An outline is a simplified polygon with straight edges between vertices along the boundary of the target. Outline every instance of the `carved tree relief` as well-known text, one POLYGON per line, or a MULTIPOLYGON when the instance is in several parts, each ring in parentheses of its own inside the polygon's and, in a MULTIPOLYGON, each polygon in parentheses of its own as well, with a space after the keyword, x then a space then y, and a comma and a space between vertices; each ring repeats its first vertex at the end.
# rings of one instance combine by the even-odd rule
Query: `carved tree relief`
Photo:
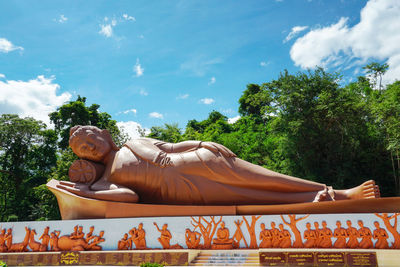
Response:
POLYGON ((203 249, 207 249, 211 248, 211 244, 216 230, 219 224, 222 220, 222 215, 218 221, 215 221, 215 216, 210 216, 210 221, 207 221, 203 216, 199 216, 198 220, 197 220, 193 217, 191 217, 192 221, 191 224, 196 228, 198 226, 202 234, 204 242, 203 249), (204 221, 205 225, 201 222, 204 221))
POLYGON ((375 213, 376 216, 382 219, 387 230, 392 234, 394 238, 394 242, 392 244, 392 248, 399 249, 400 247, 400 235, 398 231, 397 233, 397 228, 398 220, 397 218, 400 214, 400 213, 395 213, 391 216, 388 216, 388 213, 382 213, 382 215, 378 213, 375 213), (391 219, 395 218, 393 226, 390 222, 391 219))
POLYGON ((302 217, 296 218, 296 215, 292 214, 287 215, 289 218, 290 222, 287 222, 283 216, 284 215, 280 215, 284 224, 288 225, 293 233, 295 237, 295 240, 292 246, 294 247, 292 248, 300 248, 304 247, 302 240, 301 234, 297 227, 297 223, 302 220, 307 218, 310 216, 309 214, 302 217))
POLYGON ((249 224, 245 216, 242 216, 246 224, 250 237, 250 244, 249 248, 251 249, 258 248, 257 240, 255 232, 255 225, 257 220, 261 218, 261 216, 253 216, 255 215, 251 216, 252 219, 251 224, 249 224))

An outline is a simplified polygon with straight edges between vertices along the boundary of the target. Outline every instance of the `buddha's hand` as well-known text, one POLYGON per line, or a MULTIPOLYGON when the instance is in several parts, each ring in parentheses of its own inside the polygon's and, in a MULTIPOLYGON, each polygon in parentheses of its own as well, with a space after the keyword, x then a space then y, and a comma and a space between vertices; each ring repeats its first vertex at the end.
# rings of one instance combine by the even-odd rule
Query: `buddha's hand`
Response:
POLYGON ((162 151, 156 156, 156 157, 153 162, 154 162, 154 164, 162 168, 168 167, 169 166, 173 166, 173 163, 171 159, 166 152, 162 151))
POLYGON ((64 181, 60 181, 58 185, 56 187, 67 191, 83 197, 87 197, 91 198, 94 194, 94 193, 95 192, 90 189, 88 184, 78 183, 68 182, 64 181))
POLYGON ((213 142, 202 142, 201 141, 200 146, 209 150, 216 153, 220 152, 223 156, 228 157, 236 157, 236 154, 224 146, 220 144, 213 142))

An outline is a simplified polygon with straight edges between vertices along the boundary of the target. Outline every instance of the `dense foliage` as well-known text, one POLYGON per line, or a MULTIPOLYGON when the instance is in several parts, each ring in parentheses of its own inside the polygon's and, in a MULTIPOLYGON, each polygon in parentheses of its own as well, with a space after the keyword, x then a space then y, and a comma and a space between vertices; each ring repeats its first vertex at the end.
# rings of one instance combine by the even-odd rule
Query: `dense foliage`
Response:
MULTIPOLYGON (((171 142, 190 140, 214 141, 225 145, 243 159, 279 172, 324 183, 340 189, 355 186, 368 179, 373 179, 380 185, 383 195, 400 195, 400 80, 383 87, 381 79, 388 67, 386 64, 371 63, 365 67, 368 75, 346 85, 341 84, 341 77, 335 73, 328 73, 321 68, 311 71, 292 74, 285 71, 275 80, 261 84, 249 84, 239 100, 239 112, 242 117, 234 123, 229 123, 227 117, 216 111, 212 111, 206 119, 201 121, 193 120, 188 121, 185 130, 179 129, 177 124, 166 124, 162 127, 152 127, 149 137, 171 142)), ((66 180, 69 166, 77 158, 68 147, 69 129, 75 125, 93 125, 110 130, 116 143, 121 146, 128 137, 119 130, 109 114, 98 111, 99 105, 86 106, 86 98, 78 96, 77 100, 67 103, 49 115, 55 129, 49 129, 42 122, 29 118, 20 118, 16 115, 4 114, 0 116, 0 221, 58 219, 59 215, 57 204, 54 197, 44 185, 48 179, 66 180)))

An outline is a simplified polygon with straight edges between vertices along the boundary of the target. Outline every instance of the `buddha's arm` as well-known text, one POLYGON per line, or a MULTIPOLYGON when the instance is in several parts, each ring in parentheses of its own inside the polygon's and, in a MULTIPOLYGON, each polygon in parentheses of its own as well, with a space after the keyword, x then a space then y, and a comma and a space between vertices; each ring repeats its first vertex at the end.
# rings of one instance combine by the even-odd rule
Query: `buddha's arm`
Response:
POLYGON ((57 185, 58 188, 63 189, 67 191, 83 197, 91 198, 101 200, 123 202, 138 202, 139 196, 135 192, 128 188, 117 185, 110 185, 109 189, 105 188, 102 190, 91 190, 87 184, 75 183, 61 181, 59 185, 57 185))

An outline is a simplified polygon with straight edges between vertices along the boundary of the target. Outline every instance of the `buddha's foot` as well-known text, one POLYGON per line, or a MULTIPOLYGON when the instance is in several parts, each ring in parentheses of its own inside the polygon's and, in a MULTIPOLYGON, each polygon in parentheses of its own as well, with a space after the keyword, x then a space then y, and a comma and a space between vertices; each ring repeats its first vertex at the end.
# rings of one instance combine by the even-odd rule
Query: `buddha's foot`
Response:
POLYGON ((369 180, 358 186, 350 189, 344 190, 335 190, 335 193, 336 199, 340 200, 349 199, 364 199, 375 198, 379 198, 380 196, 379 186, 377 186, 373 180, 369 180))

